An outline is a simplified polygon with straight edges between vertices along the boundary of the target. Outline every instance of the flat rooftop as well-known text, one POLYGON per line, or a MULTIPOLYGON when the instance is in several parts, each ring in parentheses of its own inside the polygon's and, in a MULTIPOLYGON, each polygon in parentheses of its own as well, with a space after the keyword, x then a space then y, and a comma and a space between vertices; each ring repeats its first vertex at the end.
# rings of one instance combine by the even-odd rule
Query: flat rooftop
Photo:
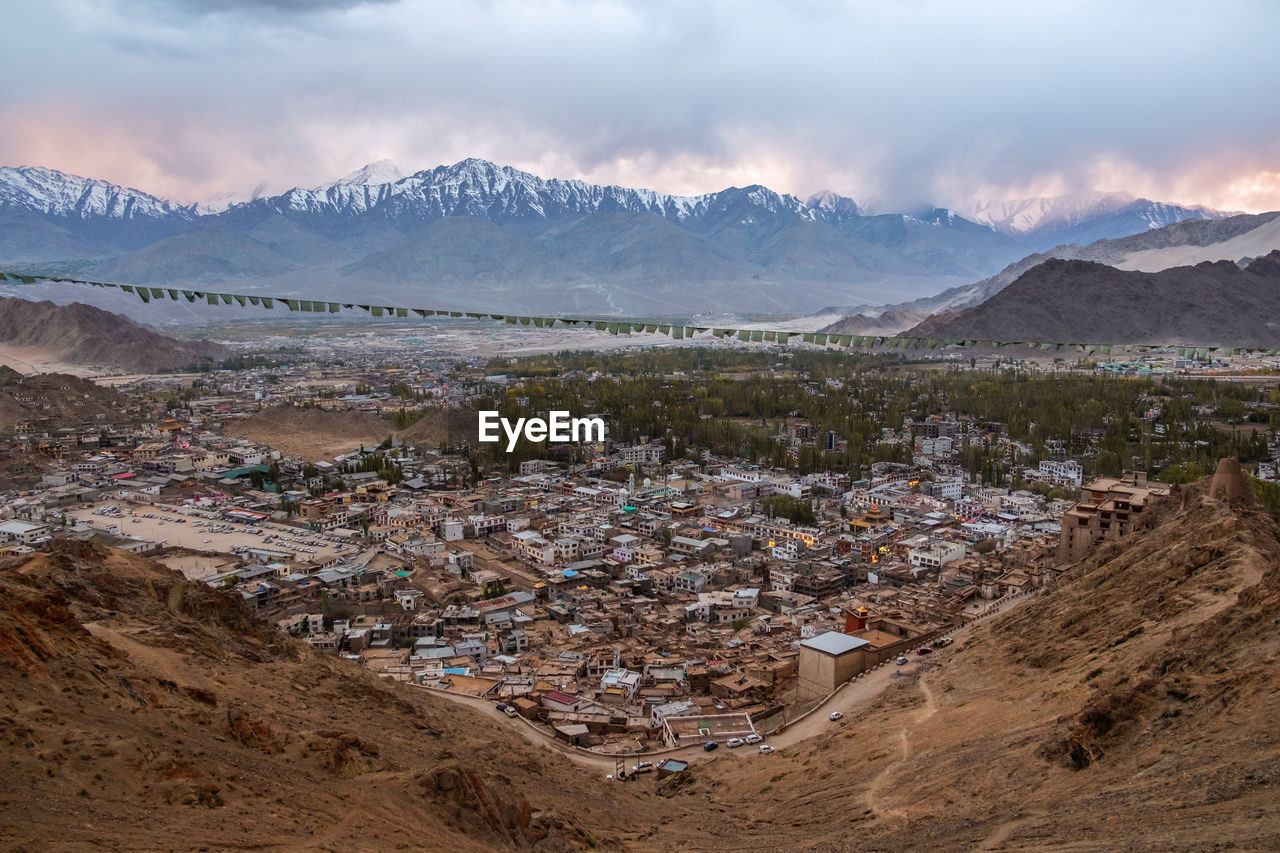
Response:
POLYGON ((869 645, 870 641, 835 631, 829 631, 819 636, 801 641, 800 645, 805 648, 810 648, 831 655, 841 655, 869 645))

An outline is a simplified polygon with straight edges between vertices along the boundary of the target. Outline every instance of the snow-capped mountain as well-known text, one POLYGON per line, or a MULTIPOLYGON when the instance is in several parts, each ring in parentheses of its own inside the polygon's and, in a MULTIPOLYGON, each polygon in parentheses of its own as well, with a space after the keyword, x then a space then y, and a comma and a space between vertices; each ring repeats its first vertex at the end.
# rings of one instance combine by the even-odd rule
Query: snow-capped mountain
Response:
POLYGON ((237 205, 247 203, 260 198, 269 197, 279 194, 284 189, 272 185, 266 182, 262 182, 250 188, 230 191, 217 194, 194 204, 193 209, 199 215, 203 216, 221 213, 237 205))
POLYGON ((317 187, 314 191, 323 191, 333 186, 365 186, 395 183, 404 178, 404 174, 392 160, 384 159, 367 165, 346 175, 335 181, 317 187))
POLYGON ((898 303, 985 279, 1042 245, 1142 233, 1164 221, 1210 216, 1208 212, 1109 195, 980 206, 975 216, 944 208, 870 216, 849 198, 825 190, 804 200, 757 185, 689 196, 573 180, 548 179, 479 158, 405 174, 393 163, 381 160, 320 186, 276 191, 267 184, 186 206, 111 184, 38 168, 0 169, 0 264, 72 271, 128 283, 159 285, 234 283, 236 288, 283 288, 282 293, 320 287, 333 297, 356 291, 414 305, 429 293, 432 304, 455 308, 500 304, 507 310, 668 314, 708 310, 805 311, 828 305, 898 303))
POLYGON ((1114 238, 1162 227, 1191 219, 1221 219, 1232 214, 1201 207, 1190 207, 1138 198, 1124 192, 1078 192, 1056 196, 998 201, 978 201, 962 207, 962 214, 970 220, 988 225, 1004 234, 1025 238, 1037 249, 1067 243, 1085 244, 1097 239, 1114 238))
POLYGON ((141 191, 122 187, 105 181, 85 178, 42 167, 2 167, 0 171, 0 210, 16 208, 44 215, 70 219, 89 220, 97 218, 121 220, 165 220, 175 217, 188 220, 195 218, 191 207, 173 204, 141 191))
POLYGON ((400 177, 398 168, 386 161, 372 164, 337 181, 312 189, 295 188, 275 197, 255 200, 255 204, 286 214, 360 216, 375 210, 390 216, 424 220, 463 215, 499 221, 587 216, 603 212, 649 212, 680 223, 742 202, 764 213, 786 212, 809 220, 829 220, 857 210, 852 202, 834 195, 824 206, 811 206, 790 195, 781 195, 760 185, 695 196, 670 195, 649 190, 589 184, 579 180, 544 179, 520 170, 473 158, 400 177))
POLYGON ((812 195, 805 200, 805 204, 811 208, 825 210, 835 213, 856 215, 864 213, 852 199, 840 195, 830 190, 822 190, 812 195))
POLYGON ((1112 213, 1136 200, 1132 195, 1122 192, 1076 192, 1057 196, 1010 200, 976 201, 962 208, 970 219, 990 226, 1006 234, 1024 234, 1049 226, 1076 225, 1083 221, 1112 213))
MULTIPOLYGON (((250 188, 231 191, 215 195, 194 205, 195 211, 201 215, 211 215, 224 212, 233 207, 260 199, 276 197, 290 191, 289 187, 284 187, 268 182, 261 182, 250 188)), ((333 187, 345 186, 358 187, 395 183, 405 176, 391 160, 382 160, 367 165, 336 180, 313 188, 310 193, 323 194, 333 187)))

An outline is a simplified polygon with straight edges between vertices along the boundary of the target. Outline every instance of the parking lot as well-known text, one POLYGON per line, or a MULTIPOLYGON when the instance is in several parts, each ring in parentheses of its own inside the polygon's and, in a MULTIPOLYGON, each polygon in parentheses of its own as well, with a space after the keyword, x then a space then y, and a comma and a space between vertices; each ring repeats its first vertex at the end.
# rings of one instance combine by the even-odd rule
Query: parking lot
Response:
POLYGON ((268 522, 249 524, 220 519, 215 512, 184 507, 143 504, 133 505, 120 501, 108 501, 67 510, 67 515, 77 521, 105 531, 198 551, 232 554, 247 548, 256 548, 288 554, 296 562, 326 563, 337 558, 347 559, 358 553, 359 549, 326 535, 268 522), (118 517, 105 508, 118 507, 118 517))

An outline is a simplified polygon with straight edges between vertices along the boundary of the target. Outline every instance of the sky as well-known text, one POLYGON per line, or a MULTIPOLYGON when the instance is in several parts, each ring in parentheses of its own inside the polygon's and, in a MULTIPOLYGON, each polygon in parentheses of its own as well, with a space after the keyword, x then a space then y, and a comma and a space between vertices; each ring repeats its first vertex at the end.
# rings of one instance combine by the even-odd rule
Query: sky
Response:
POLYGON ((826 188, 883 211, 1094 190, 1123 190, 1152 199, 1250 212, 1280 209, 1280 1, 1076 0, 896 0, 797 0, 793 2, 628 0, 7 0, 0 36, 0 165, 43 165, 190 203, 266 183, 275 190, 319 185, 376 160, 391 159, 406 173, 477 156, 538 174, 692 194, 757 183, 801 196, 826 188))

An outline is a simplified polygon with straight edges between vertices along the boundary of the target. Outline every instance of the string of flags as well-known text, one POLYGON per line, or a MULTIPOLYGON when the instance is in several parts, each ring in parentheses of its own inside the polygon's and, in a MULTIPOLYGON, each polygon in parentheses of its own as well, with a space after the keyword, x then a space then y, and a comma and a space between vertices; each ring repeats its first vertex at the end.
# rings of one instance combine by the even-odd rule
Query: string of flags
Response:
POLYGON ((58 277, 26 275, 0 271, 0 281, 16 281, 28 284, 42 282, 116 289, 136 296, 145 304, 161 300, 199 302, 218 307, 233 305, 275 310, 278 303, 291 312, 333 314, 345 311, 361 311, 378 318, 439 317, 485 319, 517 325, 551 329, 557 325, 589 327, 612 334, 660 334, 678 341, 709 333, 716 338, 735 338, 739 341, 786 344, 795 339, 812 345, 871 351, 934 349, 941 347, 988 348, 1023 346, 1044 351, 1079 351, 1091 356, 1173 349, 1180 358, 1205 359, 1215 355, 1280 354, 1280 348, 1205 346, 1110 344, 932 338, 753 329, 739 329, 645 321, 557 316, 553 317, 353 303, 295 297, 228 293, 180 288, 133 285, 58 277))

